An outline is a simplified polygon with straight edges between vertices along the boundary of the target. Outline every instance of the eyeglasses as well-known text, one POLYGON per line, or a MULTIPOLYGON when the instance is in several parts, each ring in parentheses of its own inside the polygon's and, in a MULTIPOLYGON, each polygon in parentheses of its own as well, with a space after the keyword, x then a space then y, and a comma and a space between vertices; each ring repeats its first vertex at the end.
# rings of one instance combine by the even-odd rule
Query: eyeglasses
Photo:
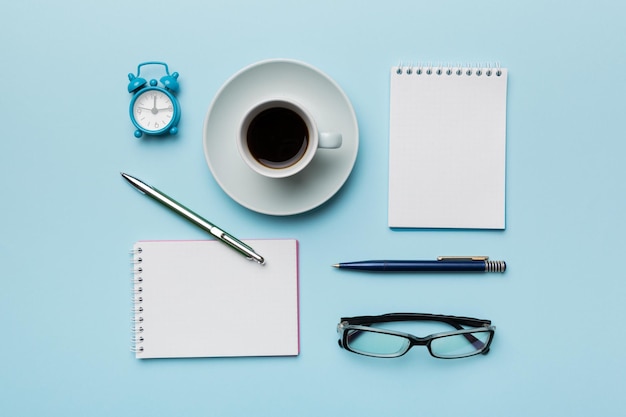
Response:
POLYGON ((433 357, 445 359, 463 358, 479 354, 487 354, 495 332, 495 326, 491 326, 491 320, 483 320, 466 317, 411 313, 394 313, 376 316, 361 316, 346 318, 342 318, 337 328, 339 336, 339 346, 349 351, 363 355, 384 358, 392 358, 402 356, 413 346, 426 346, 433 357), (409 322, 418 321, 441 322, 449 325, 457 330, 432 334, 425 337, 418 337, 410 334, 382 328, 374 325, 381 323, 409 322))

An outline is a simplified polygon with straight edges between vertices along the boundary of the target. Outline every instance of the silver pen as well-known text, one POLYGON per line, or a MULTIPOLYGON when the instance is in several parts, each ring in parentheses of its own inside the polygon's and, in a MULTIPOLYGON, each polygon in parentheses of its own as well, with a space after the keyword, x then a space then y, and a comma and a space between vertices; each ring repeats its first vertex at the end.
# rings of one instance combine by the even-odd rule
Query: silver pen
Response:
POLYGON ((179 214, 185 218, 208 232, 220 241, 226 244, 240 253, 250 260, 254 260, 260 264, 265 264, 264 258, 255 252, 254 249, 239 240, 216 226, 155 188, 148 185, 136 178, 121 172, 122 177, 125 179, 138 190, 179 214))

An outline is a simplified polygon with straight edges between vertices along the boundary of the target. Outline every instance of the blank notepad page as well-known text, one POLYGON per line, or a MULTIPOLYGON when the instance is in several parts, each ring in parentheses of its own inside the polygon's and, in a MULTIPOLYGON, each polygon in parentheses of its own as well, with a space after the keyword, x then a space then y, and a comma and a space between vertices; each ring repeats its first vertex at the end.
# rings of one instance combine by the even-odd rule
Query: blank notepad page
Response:
POLYGON ((423 68, 393 67, 391 71, 390 100, 389 190, 388 225, 393 228, 456 228, 505 229, 506 100, 507 88, 507 70, 483 68, 423 68))
POLYGON ((133 255, 134 268, 133 285, 135 307, 133 347, 137 358, 260 356, 293 356, 299 354, 298 269, 298 245, 296 239, 278 240, 250 240, 244 241, 265 257, 266 265, 247 260, 237 252, 215 240, 197 241, 141 241, 134 244, 133 255))

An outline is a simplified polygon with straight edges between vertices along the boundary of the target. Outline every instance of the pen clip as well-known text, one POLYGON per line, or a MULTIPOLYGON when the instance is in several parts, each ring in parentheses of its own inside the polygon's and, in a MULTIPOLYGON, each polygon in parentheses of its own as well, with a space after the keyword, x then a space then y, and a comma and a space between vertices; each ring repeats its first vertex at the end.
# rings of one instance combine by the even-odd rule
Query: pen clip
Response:
POLYGON ((436 261, 453 261, 451 262, 458 261, 486 261, 490 258, 487 256, 438 256, 436 261))
POLYGON ((256 253, 253 248, 231 235, 227 233, 222 231, 223 234, 221 235, 220 239, 241 253, 245 256, 250 260, 253 260, 260 264, 264 264, 265 262, 264 258, 256 253))

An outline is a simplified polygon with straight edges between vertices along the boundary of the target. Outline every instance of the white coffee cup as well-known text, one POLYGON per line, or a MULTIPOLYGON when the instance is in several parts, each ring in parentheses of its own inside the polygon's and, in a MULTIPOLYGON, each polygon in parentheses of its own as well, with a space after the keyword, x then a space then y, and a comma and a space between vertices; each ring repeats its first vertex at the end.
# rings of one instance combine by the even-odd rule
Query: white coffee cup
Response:
POLYGON ((334 132, 319 132, 316 124, 310 113, 300 104, 290 99, 280 98, 275 98, 262 101, 256 104, 246 112, 238 129, 237 136, 237 144, 240 155, 247 165, 258 174, 271 178, 283 178, 292 176, 303 170, 313 159, 318 149, 335 149, 341 147, 342 141, 342 133, 334 132))

